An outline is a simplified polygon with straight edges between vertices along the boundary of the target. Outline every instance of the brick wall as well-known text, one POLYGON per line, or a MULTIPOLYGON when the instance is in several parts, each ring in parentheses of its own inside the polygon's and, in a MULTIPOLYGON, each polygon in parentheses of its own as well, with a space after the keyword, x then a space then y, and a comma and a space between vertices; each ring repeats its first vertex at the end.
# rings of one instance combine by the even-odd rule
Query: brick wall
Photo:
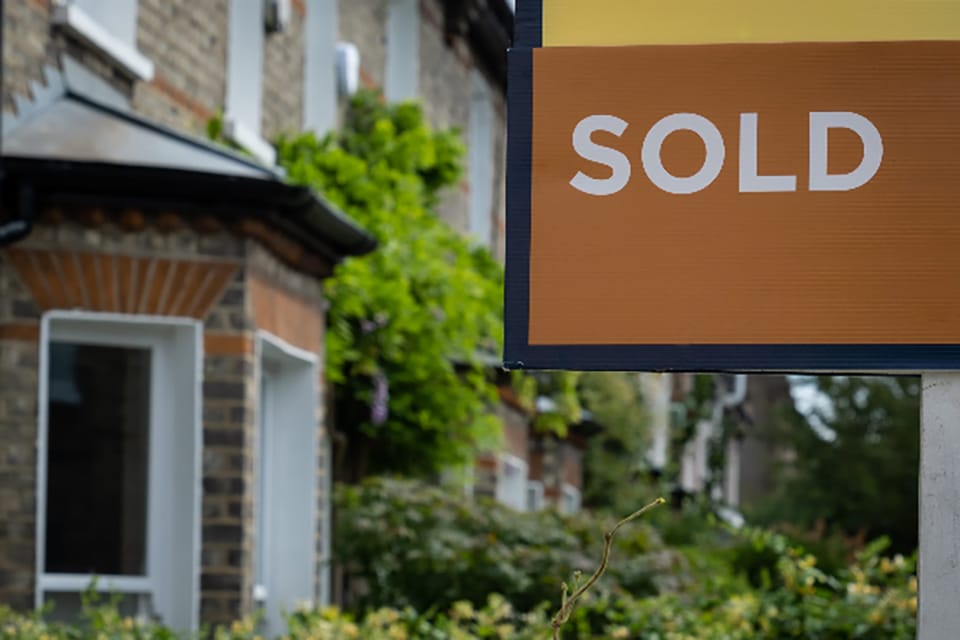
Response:
POLYGON ((386 60, 385 34, 387 17, 387 0, 338 0, 338 40, 354 43, 360 51, 361 73, 361 81, 363 85, 380 87, 384 84, 386 60))
POLYGON ((303 119, 305 33, 304 26, 305 14, 303 5, 294 3, 291 24, 282 32, 266 34, 265 41, 263 79, 262 134, 265 139, 272 140, 279 134, 290 134, 300 131, 303 119))
MULTIPOLYGON (((447 45, 444 33, 442 6, 438 0, 424 0, 421 4, 419 86, 425 113, 432 125, 439 128, 456 128, 460 130, 466 144, 470 144, 470 110, 472 95, 472 61, 466 44, 459 37, 447 45)), ((469 184, 466 174, 460 185, 447 191, 442 198, 438 214, 459 232, 467 232, 469 217, 469 184)))
POLYGON ((254 375, 253 329, 246 287, 246 271, 240 269, 207 317, 205 324, 205 339, 203 397, 203 475, 201 577, 201 620, 211 623, 231 621, 251 609, 253 581, 254 512, 256 436, 254 416, 257 392, 254 375))
POLYGON ((155 64, 155 76, 150 83, 136 83, 133 92, 133 108, 145 116, 181 130, 199 134, 204 133, 206 123, 225 103, 229 0, 140 0, 138 12, 138 49, 155 64))
POLYGON ((39 330, 37 310, 27 289, 4 254, 0 252, 0 431, 4 447, 0 451, 0 602, 20 608, 32 608, 34 595, 36 488, 36 433, 38 354, 37 342, 39 330))

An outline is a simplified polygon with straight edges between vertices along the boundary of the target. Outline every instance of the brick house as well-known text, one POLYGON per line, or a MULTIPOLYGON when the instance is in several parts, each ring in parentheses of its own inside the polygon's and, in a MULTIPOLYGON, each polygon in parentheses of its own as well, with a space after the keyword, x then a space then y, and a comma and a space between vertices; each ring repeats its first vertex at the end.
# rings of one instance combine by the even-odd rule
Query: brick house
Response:
POLYGON ((490 497, 519 511, 537 511, 551 507, 568 515, 580 511, 584 476, 583 459, 588 439, 603 428, 594 421, 589 411, 585 411, 580 423, 571 426, 565 437, 537 431, 534 424, 537 411, 548 412, 553 409, 552 401, 545 397, 539 398, 535 408, 525 407, 516 397, 509 385, 507 376, 502 375, 497 412, 503 426, 504 436, 502 448, 484 453, 477 457, 471 490, 474 496, 490 497))
POLYGON ((69 616, 93 573, 104 576, 100 587, 123 593, 125 610, 156 615, 178 629, 225 621, 265 606, 267 633, 277 631, 280 606, 329 601, 329 434, 322 415, 323 279, 341 258, 371 250, 371 238, 312 194, 283 184, 268 140, 280 133, 335 128, 345 96, 358 84, 384 86, 389 99, 420 98, 434 125, 460 127, 469 144, 468 179, 441 206, 445 220, 502 255, 505 128, 505 59, 513 18, 507 2, 409 0, 20 0, 3 3, 4 206, 0 213, 0 542, 0 602, 26 609, 55 599, 60 614, 69 616), (226 135, 253 153, 258 163, 233 155, 200 141, 208 121, 222 111, 226 135))
POLYGON ((266 140, 282 131, 323 130, 336 125, 336 4, 324 1, 24 0, 4 3, 3 208, 0 214, 0 538, 0 602, 25 609, 54 601, 58 616, 71 617, 94 573, 102 589, 121 593, 125 612, 157 616, 178 630, 227 621, 263 607, 266 633, 278 632, 281 608, 329 600, 329 439, 323 418, 323 280, 341 259, 374 249, 369 235, 308 190, 284 184, 266 140), (210 118, 223 110, 227 135, 253 152, 258 162, 226 152, 200 139, 210 118))

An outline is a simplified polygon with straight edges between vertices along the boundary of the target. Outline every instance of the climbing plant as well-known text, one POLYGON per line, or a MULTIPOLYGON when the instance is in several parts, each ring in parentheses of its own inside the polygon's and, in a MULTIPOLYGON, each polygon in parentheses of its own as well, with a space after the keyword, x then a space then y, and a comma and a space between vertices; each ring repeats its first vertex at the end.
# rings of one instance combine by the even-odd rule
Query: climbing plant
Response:
MULTIPOLYGON (((378 237, 379 248, 368 256, 346 260, 328 282, 327 374, 335 390, 334 423, 346 439, 352 479, 377 471, 426 476, 467 462, 479 449, 495 445, 501 429, 491 410, 497 394, 492 374, 502 343, 502 268, 489 251, 457 233, 435 213, 444 189, 456 186, 462 178, 464 147, 457 129, 432 130, 417 103, 387 104, 375 91, 360 92, 350 103, 342 128, 320 139, 311 132, 278 140, 278 161, 291 181, 309 186, 378 237)), ((579 416, 579 405, 569 400, 569 376, 554 375, 535 381, 525 379, 518 385, 529 392, 538 388, 556 392, 561 419, 552 418, 551 427, 560 430, 579 416)))
POLYGON ((458 234, 435 214, 442 189, 458 184, 462 173, 463 145, 456 130, 431 130, 416 103, 385 104, 374 92, 362 92, 352 100, 343 128, 320 139, 308 133, 278 141, 278 158, 290 181, 310 186, 376 236, 380 246, 370 255, 346 260, 328 282, 327 374, 335 389, 334 423, 347 438, 351 467, 357 475, 384 471, 423 475, 463 462, 480 446, 493 441, 499 429, 489 409, 496 392, 485 365, 499 352, 501 341, 502 269, 488 251, 458 234))

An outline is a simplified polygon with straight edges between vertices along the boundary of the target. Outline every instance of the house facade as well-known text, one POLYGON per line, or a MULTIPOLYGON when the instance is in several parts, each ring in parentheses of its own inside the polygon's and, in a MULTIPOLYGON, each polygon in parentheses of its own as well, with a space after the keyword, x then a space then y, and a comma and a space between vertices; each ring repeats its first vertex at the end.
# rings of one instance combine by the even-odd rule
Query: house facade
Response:
POLYGON ((269 140, 282 133, 336 128, 346 97, 359 86, 383 86, 388 99, 420 98, 431 123, 460 128, 469 146, 467 177, 442 205, 444 219, 502 256, 505 123, 505 51, 513 20, 508 4, 435 0, 26 0, 4 3, 3 147, 4 199, 0 219, 0 552, 0 602, 24 609, 55 601, 58 616, 75 614, 81 592, 97 574, 100 588, 121 593, 125 612, 157 616, 177 629, 226 621, 263 608, 267 633, 280 629, 280 609, 329 601, 329 434, 323 418, 323 280, 340 259, 372 250, 373 239, 311 193, 283 184, 269 140), (252 153, 254 162, 204 143, 207 123, 222 113, 225 136, 252 153))
POLYGON ((3 471, 0 482, 0 602, 25 609, 54 602, 54 615, 71 618, 94 575, 100 589, 121 594, 125 613, 156 616, 178 630, 229 621, 261 609, 267 634, 281 630, 281 610, 329 601, 329 440, 323 417, 323 281, 341 259, 373 250, 373 238, 308 190, 284 184, 267 141, 281 131, 326 130, 337 123, 335 4, 320 2, 31 0, 4 3, 3 184, 0 247, 0 424, 3 471), (207 122, 222 111, 227 136, 251 151, 256 161, 225 152, 204 140, 207 122))

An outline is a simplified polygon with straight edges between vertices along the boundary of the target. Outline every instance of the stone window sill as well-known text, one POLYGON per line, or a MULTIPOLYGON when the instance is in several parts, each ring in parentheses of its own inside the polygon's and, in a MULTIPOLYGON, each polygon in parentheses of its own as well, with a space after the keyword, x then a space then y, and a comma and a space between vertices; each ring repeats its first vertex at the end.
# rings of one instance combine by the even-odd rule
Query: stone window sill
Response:
POLYGON ((71 3, 54 6, 53 22, 69 33, 108 56, 123 72, 144 81, 150 81, 154 75, 154 63, 136 49, 112 34, 86 12, 71 3))
POLYGON ((236 117, 227 114, 224 120, 224 134, 228 139, 246 149, 262 162, 271 167, 275 166, 276 152, 273 146, 236 117))

